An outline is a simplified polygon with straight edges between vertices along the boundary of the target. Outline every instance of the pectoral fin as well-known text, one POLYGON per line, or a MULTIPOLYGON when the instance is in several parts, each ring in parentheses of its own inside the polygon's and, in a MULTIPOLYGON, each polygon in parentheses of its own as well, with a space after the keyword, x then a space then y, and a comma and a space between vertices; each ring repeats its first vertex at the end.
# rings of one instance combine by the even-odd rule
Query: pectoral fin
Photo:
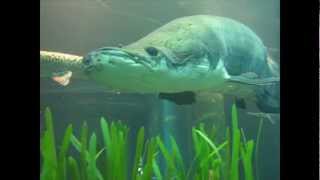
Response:
POLYGON ((273 118, 271 113, 255 112, 247 112, 248 115, 253 116, 260 119, 264 120, 268 120, 271 124, 275 124, 275 120, 273 118))
POLYGON ((235 103, 237 107, 242 109, 246 109, 246 103, 244 99, 242 98, 236 98, 235 101, 235 103))
POLYGON ((159 98, 161 99, 165 99, 169 101, 173 102, 178 105, 185 105, 192 104, 196 102, 195 95, 195 93, 190 91, 185 91, 187 92, 171 93, 159 93, 159 98))
POLYGON ((54 74, 52 77, 52 80, 63 86, 67 86, 70 82, 70 78, 72 77, 72 72, 70 71, 66 71, 66 72, 54 74))
POLYGON ((278 77, 259 78, 258 78, 256 74, 252 72, 249 73, 245 73, 237 76, 230 76, 228 79, 229 82, 242 83, 240 84, 253 85, 262 86, 271 85, 275 84, 280 83, 280 78, 278 77))

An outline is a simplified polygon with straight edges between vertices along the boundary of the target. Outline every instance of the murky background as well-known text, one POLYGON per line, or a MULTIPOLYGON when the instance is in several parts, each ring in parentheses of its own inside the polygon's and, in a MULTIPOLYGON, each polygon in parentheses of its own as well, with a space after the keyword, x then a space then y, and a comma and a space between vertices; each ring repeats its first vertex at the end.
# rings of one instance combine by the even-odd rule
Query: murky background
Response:
MULTIPOLYGON (((227 17, 240 21, 252 29, 263 41, 270 50, 271 55, 279 62, 280 15, 279 0, 175 0, 61 0, 40 0, 40 44, 41 50, 55 51, 79 55, 84 55, 90 51, 105 46, 115 46, 128 44, 135 41, 164 24, 176 18, 189 15, 202 14, 209 14, 227 17)), ((168 130, 175 136, 184 156, 186 163, 190 162, 192 145, 191 132, 191 127, 201 122, 215 126, 223 137, 225 133, 225 128, 230 118, 229 112, 224 112, 224 107, 231 106, 229 101, 225 106, 223 97, 218 95, 204 94, 200 96, 196 104, 191 105, 177 106, 170 104, 164 106, 165 101, 160 101, 155 94, 142 94, 120 93, 100 87, 92 83, 75 79, 69 87, 60 87, 46 78, 41 78, 40 111, 48 106, 53 110, 55 128, 57 132, 58 139, 62 137, 62 132, 69 123, 73 123, 77 134, 82 121, 87 121, 90 129, 99 131, 99 118, 103 116, 108 119, 124 121, 129 127, 132 139, 131 146, 135 144, 135 135, 139 127, 146 126, 146 133, 150 136, 160 134, 168 130), (162 107, 170 106, 170 111, 162 107)), ((260 142, 259 167, 261 180, 275 180, 280 179, 279 174, 279 145, 280 139, 279 130, 280 123, 277 115, 274 125, 267 121, 264 122, 260 142)), ((240 127, 245 129, 247 138, 256 138, 259 124, 259 120, 239 110, 240 127)), ((255 107, 250 105, 249 110, 256 111, 255 107)))

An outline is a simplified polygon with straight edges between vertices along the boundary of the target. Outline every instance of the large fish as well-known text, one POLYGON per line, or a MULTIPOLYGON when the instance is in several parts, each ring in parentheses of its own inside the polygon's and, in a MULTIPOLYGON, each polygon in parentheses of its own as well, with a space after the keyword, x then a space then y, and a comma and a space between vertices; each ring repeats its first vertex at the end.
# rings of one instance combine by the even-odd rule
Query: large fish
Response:
POLYGON ((166 99, 174 102, 177 104, 189 104, 195 102, 197 93, 206 92, 219 93, 236 97, 237 99, 254 101, 262 112, 278 113, 280 111, 279 104, 279 87, 280 79, 278 66, 268 55, 267 50, 260 38, 251 30, 241 23, 228 18, 205 15, 192 16, 179 18, 172 21, 147 35, 141 39, 131 44, 120 48, 112 47, 106 47, 95 50, 87 54, 82 60, 83 70, 90 79, 109 88, 113 88, 120 91, 124 91, 148 93, 158 93, 160 98, 166 99))

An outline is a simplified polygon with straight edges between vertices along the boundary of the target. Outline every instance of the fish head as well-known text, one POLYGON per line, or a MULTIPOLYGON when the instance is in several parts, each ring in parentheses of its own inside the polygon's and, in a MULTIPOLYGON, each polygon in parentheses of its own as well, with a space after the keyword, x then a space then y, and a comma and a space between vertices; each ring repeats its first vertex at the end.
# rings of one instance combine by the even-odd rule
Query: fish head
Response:
POLYGON ((165 55, 160 53, 158 49, 154 47, 147 47, 142 49, 134 50, 121 48, 111 47, 104 47, 90 52, 83 58, 83 62, 85 69, 86 73, 89 74, 96 71, 101 71, 105 68, 106 70, 118 68, 133 68, 136 73, 136 69, 140 69, 140 71, 152 71, 163 70, 169 67, 160 66, 161 61, 165 62, 169 61, 165 55))
POLYGON ((162 57, 157 56, 155 49, 142 49, 142 51, 137 51, 128 49, 111 47, 105 47, 89 52, 83 59, 84 71, 89 78, 94 80, 101 84, 107 85, 116 89, 136 89, 132 86, 139 86, 139 84, 147 86, 152 86, 152 82, 147 81, 157 81, 157 79, 161 79, 161 75, 165 75, 169 70, 167 65, 162 57), (151 77, 153 78, 149 79, 151 77))
POLYGON ((208 65, 203 68, 188 62, 183 64, 177 64, 172 54, 169 52, 160 48, 149 46, 150 47, 136 48, 129 48, 125 47, 121 48, 109 47, 100 48, 89 53, 83 59, 84 68, 85 72, 89 78, 103 85, 107 85, 108 88, 112 88, 118 90, 125 90, 141 92, 178 92, 188 90, 198 86, 191 83, 191 81, 195 81, 197 84, 199 77, 208 71, 208 65), (170 88, 167 84, 171 84, 170 88), (191 87, 186 87, 185 85, 189 86, 191 87))

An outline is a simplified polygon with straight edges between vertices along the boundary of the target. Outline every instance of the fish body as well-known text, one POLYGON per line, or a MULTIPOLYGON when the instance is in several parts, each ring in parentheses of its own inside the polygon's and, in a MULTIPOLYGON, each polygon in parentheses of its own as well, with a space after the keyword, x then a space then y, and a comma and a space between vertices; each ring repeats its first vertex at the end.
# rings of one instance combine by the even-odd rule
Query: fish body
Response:
POLYGON ((121 48, 109 47, 104 47, 93 51, 89 53, 84 57, 83 62, 85 66, 85 71, 89 78, 101 84, 121 91, 125 91, 149 93, 160 93, 159 97, 173 101, 178 104, 193 103, 195 94, 206 91, 234 96, 249 99, 256 101, 259 108, 267 112, 279 112, 279 84, 280 80, 278 66, 268 55, 267 50, 262 41, 251 29, 239 22, 228 18, 205 15, 195 15, 176 19, 152 32, 139 40, 121 48), (190 97, 190 101, 186 100, 190 97))
POLYGON ((53 80, 63 85, 68 85, 72 76, 86 78, 103 86, 121 92, 158 93, 160 98, 175 102, 177 104, 193 104, 196 100, 196 94, 208 92, 233 96, 250 100, 255 102, 261 111, 271 113, 280 113, 279 103, 280 99, 280 81, 278 65, 268 55, 267 49, 260 38, 248 27, 241 23, 228 18, 206 15, 196 15, 176 19, 166 24, 133 43, 120 47, 104 47, 91 51, 84 57, 46 52, 40 52, 41 62, 41 75, 49 72, 53 80), (61 73, 50 73, 56 71, 57 67, 61 73))

